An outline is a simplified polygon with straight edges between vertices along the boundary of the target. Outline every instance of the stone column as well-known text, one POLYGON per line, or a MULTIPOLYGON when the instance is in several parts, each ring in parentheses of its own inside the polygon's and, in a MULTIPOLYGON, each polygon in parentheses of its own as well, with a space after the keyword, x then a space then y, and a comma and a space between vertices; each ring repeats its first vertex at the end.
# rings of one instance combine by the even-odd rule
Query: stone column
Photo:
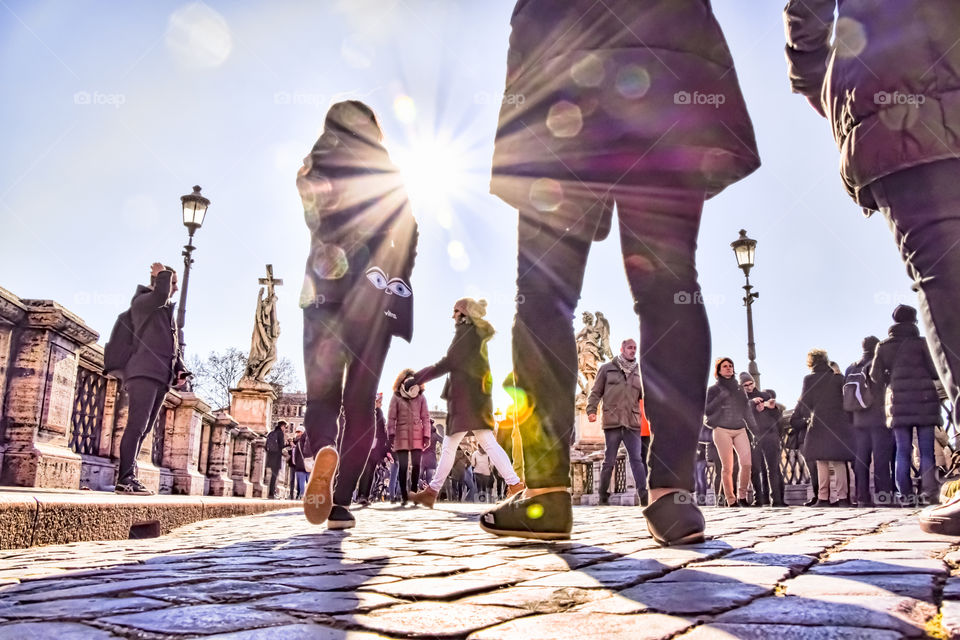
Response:
MULTIPOLYGON (((17 329, 11 334, 12 340, 3 410, 4 415, 3 452, 3 467, 0 471, 0 484, 57 488, 80 488, 81 457, 69 449, 69 442, 80 348, 97 340, 98 334, 84 324, 81 319, 51 300, 20 300, 26 311, 17 329)), ((8 311, 15 311, 16 307, 7 300, 4 305, 8 311)))
POLYGON ((276 398, 276 393, 272 385, 268 383, 247 378, 242 378, 237 388, 230 389, 231 400, 230 413, 241 427, 245 427, 260 435, 266 436, 271 429, 270 423, 273 411, 273 403, 276 398))
POLYGON ((211 426, 211 438, 207 469, 207 476, 209 480, 209 494, 216 496, 233 496, 233 480, 229 477, 232 464, 232 444, 233 434, 238 430, 236 422, 229 413, 221 411, 215 415, 215 419, 211 426))
POLYGON ((259 498, 267 498, 267 484, 268 479, 265 474, 265 460, 266 454, 265 447, 266 437, 258 436, 252 440, 253 463, 250 482, 252 486, 252 497, 259 498))
POLYGON ((244 427, 240 427, 235 435, 233 443, 232 469, 231 478, 233 482, 233 492, 235 496, 248 498, 252 497, 253 486, 251 480, 249 471, 252 460, 252 440, 257 436, 254 432, 244 427))
MULTIPOLYGON (((7 290, 0 288, 0 442, 4 441, 2 429, 2 418, 4 414, 8 371, 13 357, 12 349, 15 331, 26 316, 26 308, 17 297, 7 290)), ((0 470, 3 470, 3 453, 4 447, 0 444, 0 470)))
POLYGON ((167 425, 168 429, 165 440, 164 464, 173 472, 173 494, 203 495, 205 477, 198 471, 204 418, 209 415, 210 407, 192 392, 183 392, 171 391, 168 395, 168 400, 174 401, 174 408, 168 411, 167 425))

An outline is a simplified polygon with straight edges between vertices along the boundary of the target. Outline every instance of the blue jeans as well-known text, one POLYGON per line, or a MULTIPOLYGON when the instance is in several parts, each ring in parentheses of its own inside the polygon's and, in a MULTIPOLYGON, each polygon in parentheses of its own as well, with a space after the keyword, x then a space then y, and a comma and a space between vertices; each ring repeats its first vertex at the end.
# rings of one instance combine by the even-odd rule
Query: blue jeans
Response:
POLYGON ((621 441, 625 446, 632 471, 638 491, 641 495, 647 491, 646 482, 646 469, 642 454, 643 447, 639 430, 632 429, 625 427, 615 427, 613 428, 604 428, 604 433, 606 446, 600 478, 600 495, 604 497, 609 496, 609 487, 621 441))
MULTIPOLYGON (((911 468, 913 428, 909 427, 898 427, 893 429, 896 445, 895 473, 897 489, 901 496, 913 496, 913 489, 911 478, 911 468)), ((931 497, 936 494, 936 472, 934 448, 934 427, 930 426, 916 427, 920 461, 921 483, 921 493, 926 496, 931 497)))
POLYGON ((395 456, 393 460, 390 464, 389 494, 391 502, 395 501, 399 499, 399 464, 398 460, 395 456))
POLYGON ((296 489, 297 493, 297 497, 301 497, 304 495, 305 485, 308 479, 309 473, 305 471, 296 471, 295 474, 296 489))

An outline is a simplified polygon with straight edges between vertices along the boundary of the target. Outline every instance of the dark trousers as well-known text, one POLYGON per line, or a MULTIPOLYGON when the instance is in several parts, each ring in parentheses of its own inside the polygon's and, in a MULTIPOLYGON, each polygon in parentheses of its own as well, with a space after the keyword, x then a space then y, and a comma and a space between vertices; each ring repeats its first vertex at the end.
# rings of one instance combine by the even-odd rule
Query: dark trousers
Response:
POLYGON ((955 423, 960 423, 960 390, 960 316, 956 303, 957 292, 960 288, 960 189, 960 160, 950 159, 926 164, 889 175, 871 185, 871 192, 888 222, 908 272, 918 293, 919 310, 927 330, 927 341, 940 378, 952 404, 955 423))
POLYGON ((325 446, 337 447, 340 458, 334 493, 334 504, 349 507, 359 478, 369 456, 375 436, 375 396, 391 337, 374 317, 369 325, 347 324, 342 319, 342 305, 322 305, 304 309, 304 359, 307 387, 307 402, 304 424, 308 438, 306 456, 311 456, 325 446), (342 434, 338 420, 342 409, 344 417, 342 434))
POLYGON ((491 494, 493 486, 493 476, 489 474, 474 473, 474 477, 479 496, 483 496, 481 501, 491 502, 491 494))
POLYGON ((641 437, 639 431, 624 427, 616 427, 612 428, 604 428, 605 446, 604 460, 601 468, 599 494, 603 498, 609 497, 610 485, 621 441, 625 447, 638 492, 642 494, 646 492, 646 469, 643 461, 641 437))
POLYGON ((780 468, 781 454, 781 447, 779 437, 775 432, 758 437, 752 450, 752 480, 755 494, 754 501, 758 504, 764 505, 769 504, 784 505, 784 490, 782 473, 780 468))
MULTIPOLYGON (((908 427, 895 427, 893 431, 896 445, 895 464, 895 473, 897 489, 901 496, 905 498, 913 497, 914 493, 911 474, 912 470, 912 457, 914 428, 908 427)), ((920 483, 921 494, 929 499, 935 497, 937 491, 934 426, 916 427, 917 442, 920 461, 920 483)))
POLYGON ((404 450, 395 452, 398 460, 399 468, 399 487, 402 501, 407 501, 408 497, 408 490, 417 491, 420 474, 420 467, 422 450, 404 450), (408 462, 411 468, 408 476, 408 462))
POLYGON ((143 376, 126 380, 125 387, 128 397, 128 413, 127 424, 121 437, 118 483, 128 482, 137 476, 136 461, 144 439, 154 426, 161 410, 169 385, 143 376))
POLYGON ((870 465, 872 456, 873 466, 874 489, 877 495, 877 503, 887 504, 892 500, 893 484, 892 468, 895 447, 893 434, 883 423, 867 427, 858 427, 854 429, 855 436, 856 458, 854 464, 854 472, 856 480, 857 503, 861 505, 868 505, 873 502, 870 491, 870 465))
POLYGON ((580 295, 588 252, 606 206, 615 198, 618 209, 621 247, 628 282, 640 321, 639 364, 644 383, 645 412, 655 431, 649 451, 649 487, 693 489, 695 451, 705 398, 710 350, 710 332, 695 269, 695 252, 704 194, 680 189, 632 186, 598 187, 595 194, 573 179, 562 183, 563 197, 547 203, 549 212, 520 210, 518 245, 517 310, 513 330, 513 360, 517 381, 535 408, 532 416, 520 425, 523 442, 526 484, 533 488, 570 485, 569 454, 575 416, 577 361, 573 317, 580 295))
POLYGON ((385 456, 380 456, 380 451, 372 452, 368 458, 358 482, 357 495, 358 499, 365 499, 369 500, 374 477, 378 466, 385 456))
POLYGON ((276 499, 276 488, 279 474, 282 463, 282 460, 279 455, 276 458, 268 457, 266 461, 266 466, 270 473, 267 496, 270 499, 276 499))

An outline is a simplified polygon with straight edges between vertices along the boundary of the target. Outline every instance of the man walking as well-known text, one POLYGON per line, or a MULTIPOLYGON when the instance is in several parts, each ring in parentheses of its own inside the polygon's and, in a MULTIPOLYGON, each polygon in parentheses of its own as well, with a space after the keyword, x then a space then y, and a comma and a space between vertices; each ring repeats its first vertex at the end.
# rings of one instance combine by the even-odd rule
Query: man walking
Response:
POLYGON ((609 504, 610 483, 620 445, 624 443, 642 505, 646 505, 647 498, 645 461, 642 456, 640 401, 642 396, 642 386, 636 358, 637 344, 633 339, 626 339, 621 345, 620 354, 611 361, 600 367, 587 403, 586 411, 590 422, 597 422, 597 406, 602 402, 603 429, 606 447, 600 477, 600 504, 609 504))
POLYGON ((780 466, 781 452, 779 424, 782 412, 776 403, 776 392, 772 389, 767 389, 762 392, 756 388, 755 381, 749 373, 743 372, 740 377, 742 386, 757 413, 753 414, 755 423, 753 428, 754 442, 752 450, 752 481, 754 489, 754 499, 753 506, 768 506, 785 507, 783 480, 780 466))
POLYGON ((177 290, 177 275, 173 269, 158 262, 151 265, 150 286, 139 285, 131 303, 130 314, 133 339, 133 352, 123 370, 124 388, 129 398, 129 410, 127 424, 121 440, 118 478, 115 488, 116 493, 132 495, 153 495, 151 491, 138 479, 136 461, 143 441, 156 422, 166 394, 173 385, 181 385, 190 375, 184 367, 180 346, 181 342, 171 299, 177 290))
POLYGON ((284 430, 287 424, 286 421, 281 420, 277 422, 275 427, 267 437, 265 445, 266 457, 266 467, 270 472, 270 476, 267 499, 276 499, 276 488, 278 477, 282 462, 282 453, 286 443, 284 434, 284 430))

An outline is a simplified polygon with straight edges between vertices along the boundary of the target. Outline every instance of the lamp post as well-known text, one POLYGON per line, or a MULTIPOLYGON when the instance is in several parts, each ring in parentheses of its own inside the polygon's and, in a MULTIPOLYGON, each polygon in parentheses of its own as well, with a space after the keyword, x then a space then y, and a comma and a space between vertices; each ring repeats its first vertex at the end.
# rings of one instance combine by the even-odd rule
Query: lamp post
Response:
POLYGON ((752 305, 754 300, 759 297, 759 292, 753 292, 749 279, 749 273, 754 264, 755 249, 757 241, 747 237, 745 230, 741 229, 737 240, 733 241, 731 245, 735 253, 738 265, 744 271, 746 282, 744 287, 745 293, 743 301, 747 311, 748 353, 748 371, 755 381, 755 388, 760 389, 760 376, 756 361, 752 314, 752 305))
MULTIPOLYGON (((189 233, 188 244, 184 246, 182 254, 184 258, 184 269, 180 295, 177 323, 178 328, 182 329, 185 323, 185 315, 190 269, 193 262, 192 253, 195 248, 192 243, 195 231, 201 227, 210 201, 201 194, 201 186, 194 186, 191 194, 181 196, 183 223, 187 228, 189 233)), ((181 342, 181 349, 185 345, 181 342)))

